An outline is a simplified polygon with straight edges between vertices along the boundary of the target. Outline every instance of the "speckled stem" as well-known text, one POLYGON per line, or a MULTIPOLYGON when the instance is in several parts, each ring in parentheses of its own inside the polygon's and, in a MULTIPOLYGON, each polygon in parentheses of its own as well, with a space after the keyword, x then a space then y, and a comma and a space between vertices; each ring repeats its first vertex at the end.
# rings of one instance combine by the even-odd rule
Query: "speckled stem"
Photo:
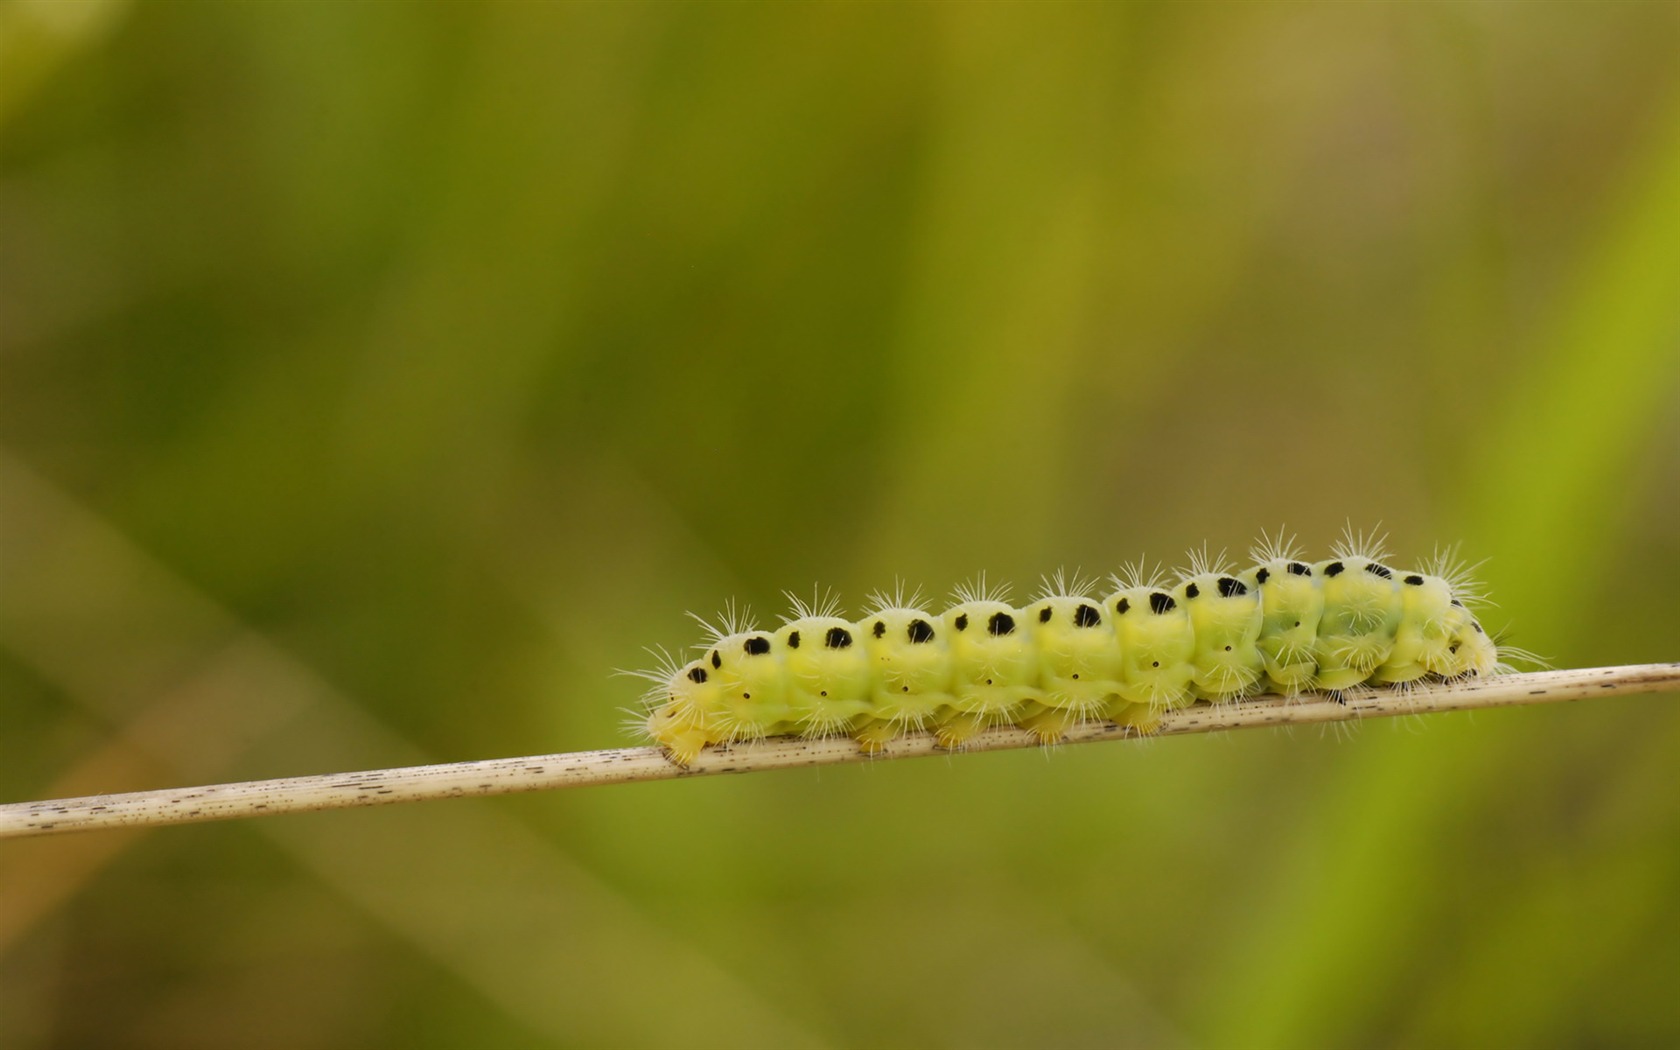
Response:
MULTIPOLYGON (((885 751, 869 757, 849 738, 824 739, 776 738, 724 748, 708 748, 688 767, 675 766, 658 748, 642 747, 453 763, 0 805, 0 839, 104 828, 164 825, 478 795, 485 795, 945 754, 928 734, 910 734, 892 741, 885 751)), ((1407 690, 1363 690, 1348 695, 1343 703, 1317 694, 1289 700, 1269 695, 1218 705, 1200 704, 1167 713, 1154 737, 1267 726, 1315 723, 1555 702, 1680 690, 1680 662, 1509 675, 1460 683, 1417 686, 1407 690)), ((1032 732, 1008 726, 981 731, 963 750, 978 752, 1039 746, 1032 732)), ((1104 722, 1073 727, 1064 740, 1068 744, 1134 737, 1127 729, 1104 722)))

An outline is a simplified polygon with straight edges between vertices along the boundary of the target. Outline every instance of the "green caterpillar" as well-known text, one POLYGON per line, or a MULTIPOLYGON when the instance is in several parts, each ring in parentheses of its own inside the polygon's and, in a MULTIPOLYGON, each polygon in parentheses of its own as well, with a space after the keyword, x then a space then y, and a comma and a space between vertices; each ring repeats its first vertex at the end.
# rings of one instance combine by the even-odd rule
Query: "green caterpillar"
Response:
POLYGON ((1262 540, 1247 570, 1231 573, 1221 560, 1192 554, 1190 570, 1174 584, 1134 566, 1099 600, 1090 584, 1056 577, 1035 600, 1017 608, 983 582, 958 591, 951 608, 930 613, 915 596, 874 596, 870 612, 856 622, 839 616, 833 602, 795 603, 793 617, 772 632, 754 629, 727 616, 698 660, 641 674, 654 682, 634 723, 681 765, 691 763, 704 747, 774 735, 851 736, 869 753, 910 731, 933 731, 941 747, 955 749, 987 726, 1013 723, 1051 744, 1078 723, 1102 719, 1151 733, 1165 712, 1202 700, 1220 704, 1258 693, 1338 692, 1366 684, 1398 686, 1424 678, 1451 679, 1506 671, 1499 649, 1467 606, 1479 599, 1461 567, 1440 554, 1422 572, 1391 569, 1380 540, 1350 535, 1323 562, 1302 562, 1290 542, 1262 540))

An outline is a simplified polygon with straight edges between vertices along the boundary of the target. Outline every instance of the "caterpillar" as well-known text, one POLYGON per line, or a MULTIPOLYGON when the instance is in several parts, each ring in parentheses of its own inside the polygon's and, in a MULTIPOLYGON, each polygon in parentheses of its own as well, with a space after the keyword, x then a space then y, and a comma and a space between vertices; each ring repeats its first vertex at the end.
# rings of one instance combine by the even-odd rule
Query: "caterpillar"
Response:
POLYGON ((1056 574, 1026 605, 1010 605, 1007 587, 988 587, 984 578, 959 588, 944 612, 930 612, 916 594, 876 593, 861 620, 844 619, 834 598, 793 599, 793 614, 775 630, 758 630, 731 609, 716 626, 696 618, 710 633, 699 658, 682 664, 663 654, 658 669, 635 673, 653 682, 632 724, 684 766, 705 748, 774 735, 852 736, 864 752, 877 753, 902 733, 932 731, 940 747, 955 749, 989 725, 1014 724, 1050 745, 1078 723, 1104 719, 1146 735, 1167 712, 1199 701, 1220 704, 1267 691, 1293 697, 1310 691, 1336 695, 1362 685, 1402 687, 1423 678, 1446 680, 1507 672, 1498 647, 1470 609, 1483 599, 1452 551, 1439 552, 1419 571, 1391 569, 1383 539, 1350 532, 1323 561, 1306 562, 1282 532, 1253 546, 1251 567, 1234 572, 1223 557, 1196 551, 1175 580, 1136 562, 1111 579, 1113 589, 1100 599, 1094 582, 1056 574))

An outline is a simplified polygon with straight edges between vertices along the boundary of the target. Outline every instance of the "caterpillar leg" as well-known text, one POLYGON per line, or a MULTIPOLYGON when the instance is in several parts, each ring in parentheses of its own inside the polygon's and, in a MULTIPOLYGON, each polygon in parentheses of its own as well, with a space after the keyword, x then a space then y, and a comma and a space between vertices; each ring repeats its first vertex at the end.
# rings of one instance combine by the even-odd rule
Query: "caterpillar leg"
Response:
POLYGON ((706 720, 680 703, 672 702, 651 711, 646 718, 646 731, 653 741, 664 748, 669 758, 678 765, 685 766, 690 765, 707 744, 718 741, 706 720))
POLYGON ((1321 670, 1317 678, 1315 689, 1332 694, 1338 694, 1366 682, 1370 676, 1370 670, 1362 670, 1356 667, 1341 667, 1321 670))
POLYGON ((678 765, 686 767, 696 759, 708 742, 707 735, 703 730, 695 728, 684 731, 670 733, 657 740, 667 752, 668 757, 678 765))
POLYGON ((1421 664, 1409 664, 1398 667, 1387 665, 1377 671, 1370 680, 1373 684, 1388 685, 1401 685, 1418 680, 1429 673, 1428 669, 1421 664))
POLYGON ((1268 669, 1265 683, 1267 691, 1293 699, 1304 693, 1317 689, 1317 662, 1305 662, 1288 665, 1283 665, 1268 669))
POLYGON ((960 750, 968 740, 992 724, 992 718, 986 713, 952 712, 933 729, 938 747, 947 750, 960 750))
POLYGON ((888 720, 873 720, 856 728, 852 734, 863 753, 872 755, 882 753, 888 744, 903 733, 903 728, 888 720))
POLYGON ((1083 719, 1076 710, 1061 707, 1034 705, 1032 710, 1016 720, 1017 725, 1034 733, 1041 745, 1048 746, 1059 742, 1071 728, 1081 723, 1083 719))
POLYGON ((1128 703, 1122 702, 1114 705, 1110 710, 1109 717, 1116 724, 1129 727, 1141 735, 1151 735, 1159 729, 1167 707, 1143 703, 1128 703))
POLYGON ((947 693, 927 690, 914 693, 879 690, 874 695, 873 715, 855 726, 852 734, 866 754, 877 754, 897 738, 911 732, 920 732, 936 721, 942 711, 947 710, 955 699, 947 693))

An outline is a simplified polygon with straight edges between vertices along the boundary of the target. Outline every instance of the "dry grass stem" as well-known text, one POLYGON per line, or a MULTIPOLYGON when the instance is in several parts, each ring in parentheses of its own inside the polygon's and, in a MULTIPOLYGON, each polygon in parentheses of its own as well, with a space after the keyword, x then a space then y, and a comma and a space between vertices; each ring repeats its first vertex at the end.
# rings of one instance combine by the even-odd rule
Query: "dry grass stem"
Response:
MULTIPOLYGON (((104 828, 164 825, 478 795, 486 795, 945 754, 928 734, 911 734, 894 741, 884 753, 867 757, 850 738, 808 739, 785 737, 707 750, 690 767, 678 767, 652 746, 398 768, 0 805, 0 839, 104 828)), ((1290 700, 1270 695, 1216 706, 1203 703, 1167 714, 1155 737, 1258 727, 1316 723, 1543 703, 1680 690, 1680 662, 1520 674, 1453 684, 1433 684, 1405 690, 1365 690, 1338 701, 1315 695, 1290 700)), ((980 733, 963 750, 974 752, 1037 747, 1030 731, 1000 726, 980 733)), ((1123 727, 1094 722, 1071 730, 1064 741, 1069 744, 1135 737, 1123 727)))

